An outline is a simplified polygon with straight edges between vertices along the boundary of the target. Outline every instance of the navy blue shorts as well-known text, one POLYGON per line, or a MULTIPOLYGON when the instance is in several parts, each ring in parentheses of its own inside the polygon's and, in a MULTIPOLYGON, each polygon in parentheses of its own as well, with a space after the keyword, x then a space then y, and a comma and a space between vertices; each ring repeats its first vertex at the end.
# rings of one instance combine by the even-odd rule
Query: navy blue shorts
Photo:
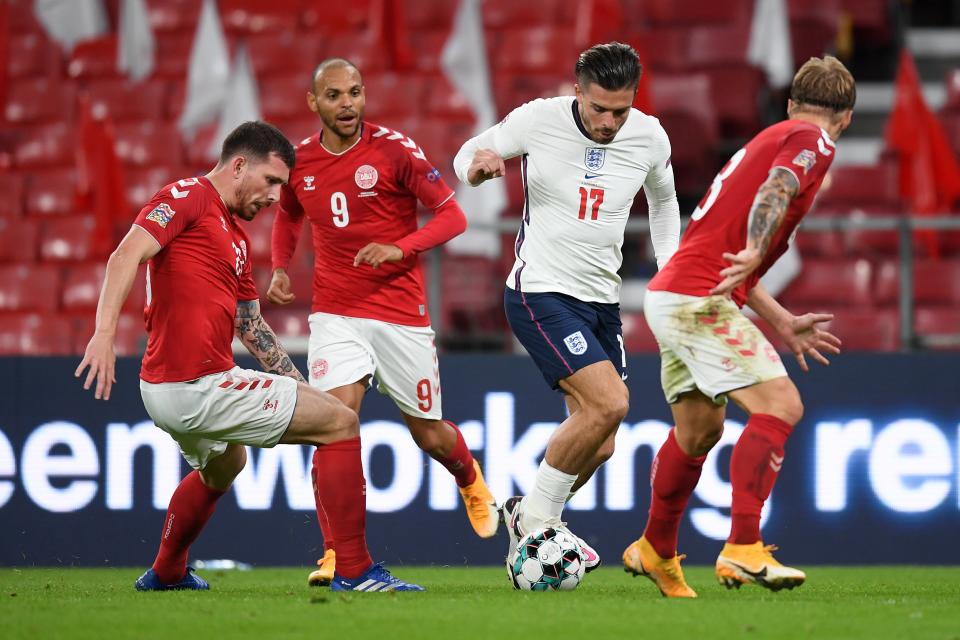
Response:
POLYGON ((592 363, 610 360, 622 378, 626 379, 626 362, 618 304, 584 302, 565 294, 553 293, 522 293, 507 287, 504 294, 504 305, 507 318, 515 335, 531 356, 550 386, 558 390, 560 381, 592 363))

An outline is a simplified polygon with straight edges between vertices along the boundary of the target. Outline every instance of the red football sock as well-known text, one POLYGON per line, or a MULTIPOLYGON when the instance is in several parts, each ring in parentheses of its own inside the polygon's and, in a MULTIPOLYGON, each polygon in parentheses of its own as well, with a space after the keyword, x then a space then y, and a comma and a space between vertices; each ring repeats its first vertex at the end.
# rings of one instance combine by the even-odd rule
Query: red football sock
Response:
POLYGON ((679 524, 690 497, 698 483, 706 456, 692 457, 683 452, 676 440, 675 429, 671 429, 667 439, 655 458, 651 472, 651 503, 648 520, 644 534, 659 556, 670 559, 676 554, 679 524))
POLYGON ((446 457, 438 456, 431 456, 441 464, 453 475, 458 486, 463 487, 467 486, 475 481, 476 477, 474 466, 474 459, 458 427, 450 421, 443 422, 454 430, 456 437, 456 442, 453 448, 446 457))
POLYGON ((202 482, 199 472, 195 470, 182 479, 171 498, 168 507, 161 536, 160 547, 154 563, 153 568, 162 583, 169 584, 178 582, 186 575, 187 560, 190 547, 214 512, 217 501, 225 492, 209 488, 202 482))
POLYGON ((784 459, 784 445, 793 427, 788 423, 772 415, 752 414, 733 451, 730 462, 732 490, 732 527, 728 542, 736 544, 751 544, 760 540, 760 516, 763 504, 770 495, 784 459))
POLYGON ((327 514, 321 502, 317 489, 316 480, 318 464, 317 463, 319 449, 316 449, 313 455, 312 480, 316 511, 318 521, 323 537, 324 551, 331 550, 335 550, 333 537, 327 514))
POLYGON ((347 578, 357 578, 373 564, 366 545, 365 532, 365 521, 366 507, 365 484, 361 461, 359 436, 349 439, 319 446, 314 454, 314 481, 318 498, 328 518, 336 553, 336 573, 347 578))

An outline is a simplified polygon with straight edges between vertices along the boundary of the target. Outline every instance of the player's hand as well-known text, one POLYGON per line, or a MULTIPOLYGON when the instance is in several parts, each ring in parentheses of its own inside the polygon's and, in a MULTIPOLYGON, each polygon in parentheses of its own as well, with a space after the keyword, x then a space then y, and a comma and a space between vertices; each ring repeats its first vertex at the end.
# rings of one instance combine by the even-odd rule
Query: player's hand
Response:
POLYGON ((762 257, 757 249, 746 248, 735 254, 723 252, 723 258, 732 264, 719 272, 724 279, 710 291, 710 295, 722 295, 729 296, 733 290, 746 280, 746 279, 760 264, 762 257))
POLYGON ((296 297, 291 290, 291 286, 289 277, 284 269, 276 269, 273 273, 270 285, 267 292, 267 299, 271 302, 278 305, 285 305, 294 301, 296 297))
POLYGON ((112 385, 116 382, 115 373, 116 356, 114 350, 112 334, 95 333, 87 345, 84 356, 74 375, 78 378, 89 365, 89 370, 83 385, 84 390, 88 390, 96 378, 95 399, 109 400, 112 385))
POLYGON ((802 370, 807 373, 809 369, 804 355, 809 355, 822 365, 829 366, 829 361, 821 352, 825 352, 835 355, 840 353, 841 339, 816 325, 832 320, 834 315, 825 313, 809 313, 801 316, 792 316, 787 324, 777 329, 785 343, 793 353, 802 370))
POLYGON ((487 149, 479 149, 475 154, 467 173, 468 181, 471 185, 476 186, 487 180, 494 178, 505 176, 505 166, 503 158, 493 150, 487 149))
POLYGON ((369 243, 356 254, 353 264, 356 267, 364 263, 369 264, 376 270, 381 264, 391 262, 398 262, 404 258, 404 253, 398 246, 390 244, 369 243))

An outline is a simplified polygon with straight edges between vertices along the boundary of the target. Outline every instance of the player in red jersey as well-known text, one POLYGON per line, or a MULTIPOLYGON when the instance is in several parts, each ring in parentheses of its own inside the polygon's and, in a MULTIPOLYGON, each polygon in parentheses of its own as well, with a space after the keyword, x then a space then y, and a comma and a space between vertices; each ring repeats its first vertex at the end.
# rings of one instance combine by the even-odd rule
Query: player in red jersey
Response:
POLYGON ((652 578, 665 596, 696 597, 683 578, 676 550, 679 521, 700 476, 703 460, 722 435, 727 396, 750 415, 731 457, 732 532, 715 565, 718 580, 730 587, 752 582, 774 590, 796 587, 806 579, 803 572, 778 563, 760 539, 760 511, 771 491, 784 459, 784 442, 804 413, 799 395, 774 348, 739 309, 745 303, 775 328, 806 372, 805 355, 828 365, 823 353, 839 354, 840 340, 817 326, 833 317, 828 314, 793 315, 771 298, 758 280, 787 248, 792 234, 812 202, 835 155, 835 140, 850 124, 856 93, 853 77, 837 59, 829 57, 809 59, 794 76, 787 110, 789 119, 760 132, 727 162, 696 209, 676 254, 649 283, 644 312, 661 349, 663 388, 676 424, 656 457, 651 472, 652 498, 645 534, 625 550, 623 558, 626 570, 652 578))
POLYGON ((278 130, 263 122, 246 122, 226 137, 218 165, 204 177, 184 179, 163 188, 142 208, 131 229, 109 259, 98 306, 96 330, 75 373, 78 378, 89 365, 85 390, 96 380, 95 398, 108 400, 115 377, 114 337, 119 313, 141 263, 148 262, 148 292, 145 316, 149 343, 142 363, 140 388, 145 408, 157 426, 175 438, 193 471, 181 481, 170 500, 156 561, 135 583, 137 590, 206 589, 210 586, 187 566, 188 550, 247 461, 244 445, 270 447, 283 443, 316 445, 314 485, 330 516, 330 525, 342 546, 342 559, 334 588, 341 590, 423 590, 392 577, 382 565, 371 561, 365 542, 365 485, 360 456, 359 425, 356 413, 332 396, 308 386, 261 315, 248 252, 249 239, 236 218, 251 221, 260 209, 277 201, 294 165, 294 148, 278 130), (233 362, 231 343, 235 333, 267 373, 242 369, 233 362))
MULTIPOLYGON (((494 499, 457 426, 442 418, 439 370, 418 255, 453 238, 465 230, 467 222, 450 189, 416 143, 400 132, 363 120, 365 95, 360 71, 348 61, 336 58, 323 61, 314 71, 312 91, 307 94, 308 106, 321 120, 321 130, 297 146, 298 163, 283 194, 273 229, 273 276, 267 299, 279 305, 294 301, 286 269, 295 250, 305 216, 311 222, 315 261, 308 361, 310 384, 335 396, 357 412, 374 376, 380 391, 394 400, 417 445, 451 472, 461 492, 471 524, 479 536, 494 536, 499 518, 494 499), (433 219, 418 229, 417 201, 433 212, 433 219)), ((340 540, 327 526, 323 509, 317 511, 325 537, 325 553, 308 582, 316 585, 328 583, 338 563, 340 540)))

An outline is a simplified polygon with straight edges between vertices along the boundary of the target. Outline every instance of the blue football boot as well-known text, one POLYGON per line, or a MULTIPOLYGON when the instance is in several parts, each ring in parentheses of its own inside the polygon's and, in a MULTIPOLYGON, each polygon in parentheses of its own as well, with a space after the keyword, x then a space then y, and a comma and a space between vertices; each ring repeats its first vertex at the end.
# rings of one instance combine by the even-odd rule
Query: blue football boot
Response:
POLYGON ((354 579, 348 579, 335 573, 330 586, 332 591, 385 592, 390 591, 424 591, 424 587, 414 584, 405 582, 391 575, 381 561, 373 564, 365 573, 354 579))
POLYGON ((139 591, 187 590, 209 590, 209 584, 202 578, 194 573, 193 567, 187 567, 187 572, 183 578, 178 582, 173 584, 165 584, 161 582, 155 571, 151 568, 135 581, 135 588, 139 591))

